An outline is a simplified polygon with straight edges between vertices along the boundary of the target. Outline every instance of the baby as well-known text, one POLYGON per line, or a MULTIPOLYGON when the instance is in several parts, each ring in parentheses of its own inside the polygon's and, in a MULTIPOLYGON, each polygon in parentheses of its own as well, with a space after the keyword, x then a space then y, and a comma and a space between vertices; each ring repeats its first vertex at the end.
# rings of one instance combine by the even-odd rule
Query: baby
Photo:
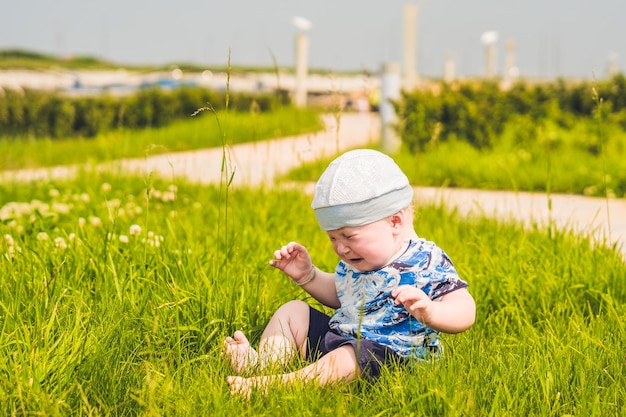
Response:
POLYGON ((318 223, 327 234, 340 261, 333 273, 323 271, 314 266, 306 247, 292 241, 275 252, 270 265, 281 270, 319 302, 335 310, 331 317, 299 300, 287 302, 275 312, 262 334, 258 349, 254 350, 243 333, 238 331, 224 341, 224 353, 236 375, 227 378, 231 393, 249 396, 253 388, 267 389, 274 382, 288 383, 294 381, 315 382, 321 385, 339 381, 350 381, 357 377, 377 378, 383 364, 400 363, 441 355, 443 350, 439 337, 440 332, 457 333, 468 329, 475 321, 475 302, 467 290, 467 283, 459 277, 450 259, 437 245, 418 236, 413 225, 413 190, 406 176, 389 156, 373 150, 361 149, 345 153, 331 163, 317 182, 312 204, 318 223), (297 355, 309 362, 308 366, 293 372, 274 372, 267 375, 246 377, 250 371, 276 370, 290 362, 297 355))

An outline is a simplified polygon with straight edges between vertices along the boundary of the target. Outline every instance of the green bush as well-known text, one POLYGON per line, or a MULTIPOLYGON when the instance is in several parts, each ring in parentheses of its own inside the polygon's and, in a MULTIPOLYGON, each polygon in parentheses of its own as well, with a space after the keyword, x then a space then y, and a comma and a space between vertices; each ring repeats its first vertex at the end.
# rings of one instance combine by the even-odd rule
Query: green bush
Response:
MULTIPOLYGON (((549 120, 566 129, 573 127, 577 119, 613 120, 626 127, 626 78, 620 74, 607 81, 595 83, 585 82, 567 84, 563 79, 550 84, 532 84, 521 81, 506 90, 499 87, 497 83, 485 81, 455 84, 443 83, 432 88, 403 92, 401 98, 394 103, 400 121, 398 128, 403 142, 411 152, 423 150, 431 143, 459 140, 465 141, 478 149, 492 148, 504 131, 507 124, 522 121, 519 143, 528 143, 532 137, 532 130, 528 125, 539 124, 549 120)), ((598 152, 597 146, 591 143, 588 150, 592 153, 598 152)))
POLYGON ((0 97, 0 130, 4 136, 19 137, 51 138, 53 139, 79 136, 91 138, 101 133, 122 128, 137 129, 166 126, 174 121, 188 117, 200 108, 209 106, 217 111, 222 110, 226 107, 228 93, 228 105, 230 110, 246 112, 252 110, 264 112, 275 110, 278 106, 290 104, 286 96, 277 96, 272 93, 261 94, 216 92, 202 88, 186 86, 170 91, 155 88, 143 89, 132 95, 123 97, 114 97, 107 94, 87 97, 69 97, 60 93, 48 93, 26 89, 23 93, 10 90, 0 97))

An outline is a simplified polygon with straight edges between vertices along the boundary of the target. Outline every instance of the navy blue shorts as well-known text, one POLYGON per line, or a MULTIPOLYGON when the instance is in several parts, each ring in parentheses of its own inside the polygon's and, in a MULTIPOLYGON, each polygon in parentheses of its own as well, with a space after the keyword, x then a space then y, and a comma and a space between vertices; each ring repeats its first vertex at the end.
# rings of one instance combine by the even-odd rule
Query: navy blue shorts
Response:
POLYGON ((370 379, 375 379, 380 375, 381 367, 384 364, 404 362, 406 360, 390 348, 366 339, 359 339, 349 338, 342 336, 330 329, 329 325, 330 317, 314 308, 310 308, 310 317, 309 328, 307 338, 307 344, 306 359, 313 362, 322 356, 344 345, 349 345, 353 347, 363 377, 370 379))

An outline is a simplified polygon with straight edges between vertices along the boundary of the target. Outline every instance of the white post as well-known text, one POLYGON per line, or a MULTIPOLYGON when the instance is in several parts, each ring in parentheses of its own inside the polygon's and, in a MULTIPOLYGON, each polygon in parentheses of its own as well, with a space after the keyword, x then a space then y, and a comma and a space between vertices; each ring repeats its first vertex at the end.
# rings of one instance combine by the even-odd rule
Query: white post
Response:
POLYGON ((293 17, 293 23, 298 30, 296 37, 296 57, 294 103, 297 107, 304 107, 307 103, 307 95, 308 95, 306 82, 308 75, 308 51, 309 47, 308 32, 312 27, 312 23, 306 19, 301 17, 293 17))
POLYGON ((419 7, 417 4, 405 4, 403 8, 404 26, 404 51, 403 55, 404 57, 404 88, 408 90, 415 88, 419 80, 417 69, 417 28, 416 30, 419 7))
POLYGON ((510 88, 513 83, 515 82, 519 75, 519 70, 516 64, 516 42, 512 40, 508 40, 505 44, 506 49, 505 64, 505 71, 504 75, 503 84, 505 88, 510 88))
POLYGON ((299 32, 296 37, 296 76, 294 100, 296 106, 301 107, 306 106, 307 100, 307 88, 306 83, 308 68, 307 58, 308 48, 308 38, 307 33, 299 32))
POLYGON ((443 78, 446 83, 451 83, 455 80, 456 74, 455 75, 456 70, 456 66, 455 57, 451 53, 447 53, 444 65, 444 74, 443 78))
POLYGON ((395 129, 397 118, 394 108, 390 101, 400 99, 400 65, 396 62, 389 62, 383 64, 382 68, 381 83, 380 105, 379 109, 381 121, 381 146, 383 151, 391 154, 399 150, 401 142, 395 129))
POLYGON ((481 41, 485 47, 486 63, 486 70, 485 77, 488 79, 494 78, 497 72, 496 65, 496 52, 495 45, 498 40, 499 34, 495 31, 488 31, 483 33, 481 37, 481 41))

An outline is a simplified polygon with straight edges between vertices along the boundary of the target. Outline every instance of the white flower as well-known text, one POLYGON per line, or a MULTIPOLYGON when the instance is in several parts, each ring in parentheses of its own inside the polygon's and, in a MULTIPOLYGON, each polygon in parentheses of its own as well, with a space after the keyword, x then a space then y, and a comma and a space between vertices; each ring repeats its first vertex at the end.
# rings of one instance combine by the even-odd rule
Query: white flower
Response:
POLYGON ((7 246, 12 247, 16 244, 15 243, 14 240, 12 236, 8 234, 5 234, 4 236, 7 246))
POLYGON ((140 235, 142 230, 140 225, 134 224, 130 226, 129 233, 132 236, 136 236, 140 235))
POLYGON ((54 212, 62 214, 66 214, 70 212, 72 208, 68 205, 63 203, 53 203, 52 206, 51 210, 54 212))
POLYGON ((99 217, 91 216, 89 217, 89 221, 94 227, 98 227, 102 225, 102 222, 100 218, 99 217))
POLYGON ((129 239, 127 235, 121 235, 120 234, 119 239, 120 242, 125 244, 129 242, 129 239))
POLYGON ((80 228, 83 228, 84 227, 86 223, 86 219, 82 217, 79 217, 78 220, 78 224, 80 228))
POLYGON ((60 193, 56 188, 55 190, 54 188, 49 190, 49 195, 51 198, 55 198, 59 196, 60 194, 60 193))
POLYGON ((56 247, 60 249, 65 249, 67 248, 67 244, 64 239, 63 237, 58 237, 54 239, 55 248, 56 247))
POLYGON ((104 183, 101 185, 101 189, 104 193, 108 193, 112 188, 111 184, 107 183, 104 183))
POLYGON ((170 191, 168 191, 163 193, 162 192, 161 198, 162 202, 168 203, 166 202, 171 202, 175 201, 175 193, 170 191))
POLYGON ((49 238, 48 234, 45 232, 39 232, 37 235, 37 240, 41 241, 46 240, 50 239, 49 238))

